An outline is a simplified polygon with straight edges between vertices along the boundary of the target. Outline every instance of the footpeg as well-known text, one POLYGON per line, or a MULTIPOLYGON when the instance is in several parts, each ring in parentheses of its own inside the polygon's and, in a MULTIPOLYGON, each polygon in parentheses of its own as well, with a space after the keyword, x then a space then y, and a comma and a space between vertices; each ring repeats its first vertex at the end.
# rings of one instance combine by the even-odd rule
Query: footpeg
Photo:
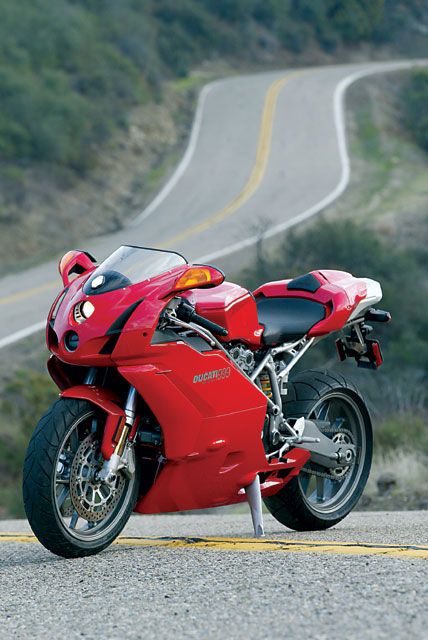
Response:
POLYGON ((245 488, 247 499, 250 507, 255 537, 258 538, 264 536, 264 531, 262 507, 262 502, 259 476, 257 474, 253 482, 245 488))

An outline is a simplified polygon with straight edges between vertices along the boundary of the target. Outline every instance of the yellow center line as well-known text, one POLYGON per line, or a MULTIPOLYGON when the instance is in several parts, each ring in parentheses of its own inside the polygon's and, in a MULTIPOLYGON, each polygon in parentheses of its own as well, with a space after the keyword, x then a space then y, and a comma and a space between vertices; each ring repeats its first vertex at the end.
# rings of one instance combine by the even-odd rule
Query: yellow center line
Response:
MULTIPOLYGON (((421 559, 428 559, 428 545, 407 545, 343 542, 302 540, 235 538, 210 537, 120 537, 115 540, 113 544, 134 547, 194 548, 220 551, 259 552, 264 551, 277 552, 331 554, 352 555, 372 555, 376 556, 421 559)), ((30 534, 10 533, 0 533, 0 542, 31 543, 37 542, 36 536, 30 534)))
MULTIPOLYGON (((199 223, 184 230, 171 237, 167 240, 156 245, 160 248, 174 247, 179 243, 214 226, 221 221, 231 216, 251 198, 259 187, 264 177, 269 159, 274 121, 278 97, 284 86, 293 79, 303 74, 303 71, 298 71, 276 80, 267 91, 262 114, 260 130, 255 163, 248 179, 244 187, 228 204, 199 223)), ((7 305, 53 289, 60 290, 60 282, 56 280, 19 292, 0 298, 0 305, 7 305)))
POLYGON ((250 175, 243 189, 225 206, 201 222, 183 231, 178 233, 159 245, 162 248, 170 247, 197 234, 207 230, 219 222, 231 216, 251 198, 259 187, 265 174, 270 153, 273 126, 277 102, 280 93, 284 86, 294 78, 303 74, 303 70, 290 74, 274 82, 270 87, 266 96, 262 115, 260 131, 255 163, 250 175))
POLYGON ((57 289, 58 291, 62 288, 62 284, 60 280, 56 279, 55 281, 50 281, 41 285, 19 292, 5 296, 0 299, 0 305, 5 305, 16 302, 21 300, 50 290, 57 289))

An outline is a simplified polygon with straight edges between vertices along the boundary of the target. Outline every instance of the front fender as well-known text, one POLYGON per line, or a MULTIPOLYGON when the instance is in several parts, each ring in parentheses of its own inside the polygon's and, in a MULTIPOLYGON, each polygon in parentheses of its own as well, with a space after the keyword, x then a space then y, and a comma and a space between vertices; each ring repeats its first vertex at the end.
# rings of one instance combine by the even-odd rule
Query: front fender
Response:
POLYGON ((120 399, 113 391, 94 385, 77 385, 61 392, 61 397, 66 398, 73 398, 85 400, 95 405, 107 414, 101 446, 101 452, 105 460, 110 459, 115 447, 114 437, 120 424, 125 418, 125 410, 119 405, 120 399))

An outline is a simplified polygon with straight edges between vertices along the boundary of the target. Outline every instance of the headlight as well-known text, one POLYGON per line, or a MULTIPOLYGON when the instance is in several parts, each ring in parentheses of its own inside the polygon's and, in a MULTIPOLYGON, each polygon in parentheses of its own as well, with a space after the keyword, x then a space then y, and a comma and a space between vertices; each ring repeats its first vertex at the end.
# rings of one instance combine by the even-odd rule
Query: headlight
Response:
POLYGON ((95 310, 94 306, 91 302, 87 300, 76 305, 74 309, 74 319, 78 324, 83 323, 87 319, 92 316, 95 310))
POLYGON ((81 312, 85 319, 87 319, 94 313, 95 309, 94 305, 89 301, 85 301, 82 305, 81 310, 81 312))

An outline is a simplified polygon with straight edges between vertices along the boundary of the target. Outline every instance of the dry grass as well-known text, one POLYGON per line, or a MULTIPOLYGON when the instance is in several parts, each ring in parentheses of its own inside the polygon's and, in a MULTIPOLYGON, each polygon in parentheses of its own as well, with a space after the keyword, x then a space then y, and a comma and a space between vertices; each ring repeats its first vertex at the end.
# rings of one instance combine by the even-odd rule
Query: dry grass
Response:
POLYGON ((392 474, 396 480, 396 484, 390 493, 397 494, 415 494, 428 497, 428 461, 426 456, 419 452, 415 451, 407 451, 393 450, 393 451, 382 453, 376 456, 373 462, 371 473, 368 481, 365 494, 370 497, 374 497, 378 495, 378 490, 377 481, 384 473, 392 474))

